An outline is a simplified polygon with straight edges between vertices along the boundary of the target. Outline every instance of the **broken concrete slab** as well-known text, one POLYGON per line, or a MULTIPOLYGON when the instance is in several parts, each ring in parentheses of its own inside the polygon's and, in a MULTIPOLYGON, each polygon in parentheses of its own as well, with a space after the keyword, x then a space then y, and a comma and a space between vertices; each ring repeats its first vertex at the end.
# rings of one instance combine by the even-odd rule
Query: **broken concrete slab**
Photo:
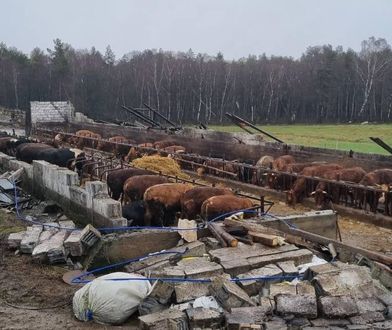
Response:
POLYGON ((301 281, 296 284, 296 286, 297 294, 302 295, 314 295, 316 294, 314 288, 309 281, 301 281))
POLYGON ((282 315, 289 315, 291 314, 300 317, 313 318, 317 318, 317 300, 315 295, 310 294, 304 295, 283 294, 279 294, 275 296, 276 310, 277 314, 282 315))
POLYGON ((199 328, 203 329, 210 328, 215 329, 219 329, 222 327, 224 319, 222 313, 215 309, 205 308, 199 307, 195 308, 187 309, 186 312, 190 322, 191 329, 199 328))
POLYGON ((224 309, 229 310, 236 307, 244 307, 255 306, 255 304, 250 298, 245 291, 236 284, 223 277, 219 277, 214 279, 213 278, 210 288, 211 293, 221 305, 224 309))
POLYGON ((246 258, 250 264, 252 268, 258 268, 264 266, 268 264, 274 263, 291 260, 297 265, 311 262, 313 257, 313 253, 306 249, 297 250, 286 252, 261 256, 246 258))
POLYGON ((297 292, 296 285, 288 282, 284 282, 280 283, 271 283, 269 292, 270 297, 274 297, 279 294, 290 294, 294 295, 298 293, 297 292))
POLYGON ((223 274, 223 270, 222 266, 214 262, 212 262, 203 257, 199 257, 197 258, 183 259, 177 263, 177 267, 182 268, 187 278, 209 278, 213 276, 217 276, 223 274))
POLYGON ((141 316, 150 314, 160 312, 167 309, 167 306, 158 302, 155 298, 149 296, 145 298, 139 303, 138 309, 140 317, 141 316))
POLYGON ((61 230, 42 243, 36 246, 33 251, 32 254, 33 259, 41 262, 58 263, 62 262, 66 262, 66 252, 63 244, 65 239, 66 239, 70 233, 64 230, 61 230))
POLYGON ((288 329, 288 328, 284 319, 274 316, 269 320, 264 323, 264 330, 284 330, 288 329))
POLYGON ((164 329, 179 330, 188 329, 188 325, 186 313, 177 309, 168 309, 163 311, 142 316, 139 317, 140 324, 138 328, 148 330, 155 329, 164 329))
POLYGON ((192 283, 186 282, 184 283, 176 284, 174 288, 176 296, 176 302, 179 303, 190 301, 203 296, 207 296, 209 293, 209 285, 206 283, 192 283))
POLYGON ((9 234, 7 242, 8 243, 8 247, 12 249, 19 249, 20 247, 21 242, 24 237, 26 233, 26 231, 20 231, 22 232, 13 233, 9 234))
POLYGON ((162 268, 145 271, 145 270, 138 271, 137 273, 139 273, 146 277, 153 278, 181 278, 181 279, 185 278, 185 274, 183 269, 179 267, 175 266, 171 266, 163 268, 162 268))
POLYGON ((197 232, 197 224, 195 220, 181 219, 179 219, 178 222, 177 227, 181 229, 183 229, 178 231, 180 236, 187 242, 192 242, 196 241, 198 237, 197 232))
POLYGON ((158 280, 153 285, 150 291, 149 296, 157 300, 160 304, 165 304, 169 303, 174 292, 174 285, 171 283, 158 280))
POLYGON ((336 326, 337 327, 344 327, 350 324, 350 321, 347 319, 330 319, 322 318, 318 318, 316 319, 311 319, 310 322, 312 326, 316 327, 320 327, 327 328, 336 326))
POLYGON ((185 302, 187 303, 178 304, 174 304, 170 306, 170 309, 176 309, 182 311, 186 311, 186 309, 191 308, 192 308, 192 302, 185 302))
POLYGON ((207 252, 208 252, 211 250, 215 250, 219 248, 220 248, 220 244, 218 240, 216 238, 212 237, 204 237, 198 240, 202 242, 205 244, 207 252))
MULTIPOLYGON (((254 269, 246 273, 236 276, 240 279, 246 279, 258 277, 271 277, 278 276, 282 275, 282 270, 274 264, 270 264, 260 268, 254 269)), ((271 283, 275 283, 280 282, 280 279, 271 280, 265 279, 267 280, 252 280, 240 281, 240 285, 248 295, 252 296, 258 294, 262 287, 266 282, 271 283)))
POLYGON ((385 321, 385 317, 384 317, 383 313, 379 312, 367 312, 363 313, 359 314, 361 315, 355 316, 350 318, 350 322, 353 324, 367 324, 372 323, 385 321))
POLYGON ((252 325, 262 324, 266 317, 266 310, 262 307, 257 306, 253 307, 243 307, 231 308, 231 311, 225 313, 227 328, 229 330, 238 330, 246 328, 247 324, 249 327, 252 325))
MULTIPOLYGON (((175 256, 175 254, 170 252, 178 252, 180 257, 189 257, 187 256, 201 257, 206 253, 205 244, 199 241, 189 243, 181 246, 173 247, 167 250, 168 254, 157 255, 155 256, 153 255, 146 259, 143 259, 133 263, 125 267, 126 271, 131 273, 142 270, 160 263, 163 266, 168 266, 169 260, 175 256)), ((153 235, 150 239, 160 239, 159 235, 153 235)), ((149 235, 144 234, 145 239, 149 241, 149 235)), ((169 233, 174 234, 178 237, 178 233, 169 233)), ((166 239, 163 235, 161 239, 166 239)))
POLYGON ((345 318, 357 315, 359 311, 354 299, 348 295, 344 295, 342 296, 327 296, 319 298, 319 304, 322 315, 328 318, 345 318))
POLYGON ((289 261, 279 262, 276 265, 282 270, 283 274, 289 276, 293 276, 298 274, 298 269, 293 260, 287 260, 289 261))
POLYGON ((210 251, 209 253, 213 260, 220 263, 224 261, 228 261, 234 259, 246 259, 246 258, 262 256, 266 255, 279 253, 297 250, 299 249, 295 245, 289 244, 274 248, 265 246, 256 242, 255 244, 251 245, 239 245, 235 248, 230 247, 226 248, 222 248, 215 250, 210 251))
POLYGON ((385 310, 385 305, 379 301, 376 297, 372 297, 370 298, 365 298, 355 299, 360 315, 361 314, 369 312, 384 312, 385 310))
POLYGON ((38 243, 39 242, 39 238, 41 234, 42 230, 42 226, 36 225, 34 225, 30 227, 27 227, 26 232, 20 243, 20 251, 23 253, 31 254, 38 243))

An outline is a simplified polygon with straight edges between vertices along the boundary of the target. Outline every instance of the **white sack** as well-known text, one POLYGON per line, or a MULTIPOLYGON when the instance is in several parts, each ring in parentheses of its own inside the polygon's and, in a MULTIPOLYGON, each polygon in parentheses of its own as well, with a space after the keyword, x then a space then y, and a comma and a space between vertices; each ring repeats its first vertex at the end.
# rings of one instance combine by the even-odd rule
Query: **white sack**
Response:
POLYGON ((125 322, 138 308, 139 303, 147 296, 151 288, 149 281, 145 280, 122 280, 118 281, 109 279, 146 278, 138 274, 117 272, 106 275, 100 277, 87 284, 75 293, 73 299, 73 310, 75 315, 79 320, 84 321, 94 320, 99 323, 114 324, 119 324, 125 322))

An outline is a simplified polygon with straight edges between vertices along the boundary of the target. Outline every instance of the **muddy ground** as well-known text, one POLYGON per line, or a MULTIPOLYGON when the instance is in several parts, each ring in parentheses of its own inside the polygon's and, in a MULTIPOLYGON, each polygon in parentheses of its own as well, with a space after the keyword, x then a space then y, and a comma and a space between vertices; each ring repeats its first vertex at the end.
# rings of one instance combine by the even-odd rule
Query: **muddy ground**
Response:
POLYGON ((25 224, 15 218, 14 214, 7 214, 0 209, 0 329, 137 329, 136 322, 132 321, 122 326, 112 327, 91 323, 84 323, 77 320, 72 314, 72 299, 74 292, 79 288, 64 283, 61 276, 69 270, 64 266, 49 266, 32 263, 32 258, 28 255, 17 255, 7 248, 6 239, 10 232, 23 230, 25 224))
MULTIPOLYGON (((126 329, 137 329, 137 322, 134 318, 124 325, 119 327, 112 327, 91 323, 84 323, 79 321, 73 316, 71 303, 73 294, 78 288, 64 283, 61 276, 69 270, 64 266, 49 266, 32 263, 31 257, 27 255, 15 255, 14 251, 7 250, 6 239, 10 232, 23 230, 25 224, 15 218, 14 214, 8 214, 0 208, 0 329, 126 329)), ((342 236, 344 242, 383 253, 391 253, 392 230, 381 228, 368 224, 361 223, 347 218, 339 218, 339 224, 342 236)), ((311 210, 299 205, 295 210, 289 209, 281 202, 274 200, 275 204, 271 212, 277 214, 299 213, 311 210)))

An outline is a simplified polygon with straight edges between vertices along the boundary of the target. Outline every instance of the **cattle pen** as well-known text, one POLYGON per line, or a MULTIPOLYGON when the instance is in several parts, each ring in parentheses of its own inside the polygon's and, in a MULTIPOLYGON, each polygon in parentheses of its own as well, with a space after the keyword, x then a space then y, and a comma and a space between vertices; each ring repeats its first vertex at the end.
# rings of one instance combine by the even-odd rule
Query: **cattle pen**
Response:
MULTIPOLYGON (((277 158, 286 154, 310 163, 335 162, 347 166, 360 165, 368 171, 391 166, 389 157, 314 150, 288 145, 267 143, 256 137, 223 135, 218 137, 203 130, 189 133, 142 129, 95 123, 91 124, 57 124, 37 125, 32 132, 33 143, 47 144, 75 151, 75 158, 69 159, 74 168, 66 169, 41 160, 34 160, 29 164, 10 155, 0 154, 0 167, 7 172, 22 169, 26 172, 20 186, 42 200, 49 200, 61 206, 66 217, 76 222, 70 225, 61 220, 53 237, 61 239, 68 254, 67 269, 75 269, 71 262, 81 263, 80 270, 64 273, 64 282, 74 284, 87 283, 101 272, 123 271, 145 277, 156 285, 149 296, 140 302, 138 309, 139 328, 154 329, 155 323, 176 322, 176 329, 182 329, 186 321, 198 326, 215 328, 215 323, 238 329, 243 326, 242 317, 235 314, 238 308, 247 313, 245 319, 253 325, 262 322, 267 326, 277 321, 287 323, 286 316, 293 312, 295 322, 302 318, 304 323, 333 325, 337 318, 342 323, 358 324, 354 316, 370 318, 368 322, 387 321, 388 316, 378 315, 389 304, 383 300, 374 313, 368 305, 355 312, 336 312, 331 306, 347 307, 335 296, 339 292, 344 299, 350 299, 351 292, 328 288, 328 282, 313 282, 330 275, 342 287, 348 285, 346 279, 337 279, 339 275, 362 279, 358 283, 350 284, 356 290, 366 284, 366 299, 381 299, 373 281, 380 281, 383 292, 392 288, 391 258, 388 237, 392 223, 389 192, 375 187, 328 179, 256 165, 257 158, 267 154, 277 158), (126 205, 108 195, 108 177, 119 170, 146 170, 152 176, 166 178, 162 182, 205 188, 224 187, 230 189, 235 197, 251 200, 253 206, 212 217, 185 218, 180 214, 173 215, 174 225, 135 225, 127 221, 122 211, 126 205), (339 192, 339 200, 326 210, 315 210, 313 199, 305 198, 292 209, 284 205, 286 190, 301 178, 306 182, 305 195, 309 195, 321 181, 339 192), (173 161, 180 166, 181 175, 171 174, 132 162, 143 158, 154 157, 173 161), (192 307, 193 299, 210 295, 229 312, 211 317, 211 309, 192 307), (94 130, 100 138, 82 137, 75 133, 81 128, 94 130), (253 318, 258 313, 267 306, 269 315, 263 322, 253 318), (351 220, 341 220, 344 215, 363 223, 355 229, 349 228, 351 220), (280 178, 279 186, 271 188, 268 179, 272 176, 280 178), (170 311, 169 302, 180 308, 186 304, 186 310, 170 311), (203 311, 202 321, 196 321, 191 313, 203 311), (129 142, 112 141, 108 138, 121 136, 129 142), (307 272, 301 273, 301 265, 311 265, 307 272), (177 147, 165 149, 165 141, 177 147), (296 284, 286 288, 285 280, 296 284), (383 195, 384 201, 370 197, 383 195), (374 231, 368 238, 367 226, 374 231), (266 291, 267 297, 260 297, 262 290, 266 291), (296 303, 287 307, 285 302, 296 303)), ((43 249, 40 243, 32 249, 17 232, 8 239, 11 248, 22 249, 24 254, 30 254, 34 262, 49 263, 66 260, 58 241, 50 238, 49 243, 56 245, 55 251, 43 249)), ((39 225, 40 218, 26 216, 16 205, 17 217, 31 222, 25 233, 46 238, 46 223, 39 225)), ((127 324, 134 324, 134 317, 127 324)))
MULTIPOLYGON (((195 174, 198 168, 204 168, 206 177, 216 181, 232 183, 243 190, 247 189, 258 194, 272 194, 284 200, 284 190, 289 188, 297 178, 306 178, 306 196, 314 191, 319 182, 324 182, 331 187, 335 187, 342 192, 338 201, 334 205, 334 209, 345 215, 355 216, 359 220, 392 229, 392 193, 378 188, 340 181, 332 180, 293 173, 278 171, 267 168, 263 168, 236 160, 229 160, 222 158, 211 157, 211 153, 205 155, 192 153, 192 148, 190 152, 171 155, 180 163, 182 168, 195 174), (266 178, 268 174, 276 174, 283 178, 283 189, 274 191, 266 186, 266 178), (377 203, 378 199, 372 198, 372 206, 367 202, 370 196, 386 194, 382 204, 377 203), (351 198, 347 198, 347 192, 351 192, 351 198), (207 165, 205 163, 213 163, 216 167, 207 165), (227 171, 228 167, 232 171, 227 171)), ((117 166, 128 166, 119 159, 113 163, 113 159, 116 159, 113 153, 106 153, 108 161, 104 161, 101 156, 99 160, 93 157, 98 150, 91 149, 90 158, 96 161, 93 172, 96 172, 96 178, 102 178, 102 172, 106 172, 117 166)), ((137 144, 128 144, 105 141, 114 150, 120 146, 126 149, 133 148, 142 153, 158 153, 168 156, 167 152, 149 147, 142 147, 137 144)), ((69 137, 75 137, 74 133, 67 133, 62 130, 52 129, 36 128, 34 136, 50 141, 59 133, 69 137)), ((388 165, 389 158, 384 156, 379 160, 375 160, 372 167, 372 160, 362 160, 368 168, 379 168, 388 165)), ((349 158, 343 158, 339 155, 335 160, 348 164, 360 162, 360 160, 349 158)), ((209 150, 213 149, 213 142, 203 140, 209 150)), ((307 205, 312 206, 312 200, 308 198, 303 201, 307 205)), ((98 142, 94 139, 85 137, 84 141, 98 142)), ((139 134, 139 142, 145 141, 145 137, 139 134)), ((290 155, 289 148, 283 148, 290 155)), ((173 141, 177 137, 170 136, 173 141)), ((313 159, 320 159, 319 155, 313 159)), ((83 167, 91 166, 91 163, 83 167)))

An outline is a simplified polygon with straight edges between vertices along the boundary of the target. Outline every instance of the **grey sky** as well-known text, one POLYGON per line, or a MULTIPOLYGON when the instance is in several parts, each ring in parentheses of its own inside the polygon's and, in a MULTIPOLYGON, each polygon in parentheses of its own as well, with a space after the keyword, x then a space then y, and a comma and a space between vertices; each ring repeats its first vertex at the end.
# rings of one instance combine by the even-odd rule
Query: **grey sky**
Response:
POLYGON ((94 46, 102 52, 109 43, 118 57, 130 51, 151 48, 179 51, 186 51, 191 47, 193 51, 214 55, 221 50, 227 59, 245 57, 249 54, 285 55, 299 57, 309 45, 331 44, 335 46, 340 45, 358 50, 361 41, 371 36, 386 38, 392 44, 392 0, 220 0, 63 0, 0 0, 0 41, 29 53, 36 46, 45 49, 53 46, 53 39, 59 38, 77 48, 90 48, 94 46))

